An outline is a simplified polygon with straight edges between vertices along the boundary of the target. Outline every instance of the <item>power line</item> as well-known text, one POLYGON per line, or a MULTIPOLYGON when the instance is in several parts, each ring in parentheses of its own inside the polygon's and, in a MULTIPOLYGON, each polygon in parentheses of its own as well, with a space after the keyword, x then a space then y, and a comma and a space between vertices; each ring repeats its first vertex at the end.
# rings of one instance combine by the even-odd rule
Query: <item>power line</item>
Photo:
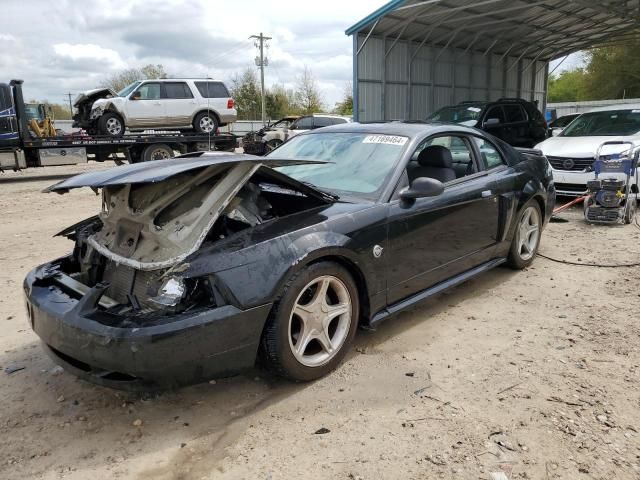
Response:
POLYGON ((228 56, 238 52, 248 46, 246 40, 243 41, 230 48, 219 54, 211 57, 205 61, 205 65, 214 65, 226 60, 228 56))

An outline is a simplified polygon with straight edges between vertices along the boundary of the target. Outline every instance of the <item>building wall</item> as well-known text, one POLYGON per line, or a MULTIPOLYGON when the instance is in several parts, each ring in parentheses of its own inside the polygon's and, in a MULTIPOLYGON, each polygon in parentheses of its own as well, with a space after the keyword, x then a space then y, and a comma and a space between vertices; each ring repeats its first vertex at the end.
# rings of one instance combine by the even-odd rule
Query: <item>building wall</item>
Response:
POLYGON ((392 38, 385 39, 371 36, 357 55, 357 51, 364 42, 366 35, 358 33, 354 47, 354 98, 358 108, 354 113, 360 121, 404 119, 422 119, 440 107, 466 100, 494 100, 501 97, 520 97, 530 100, 538 100, 542 111, 546 96, 547 63, 538 61, 532 64, 532 60, 500 55, 449 48, 445 49, 403 41, 394 42, 392 38))

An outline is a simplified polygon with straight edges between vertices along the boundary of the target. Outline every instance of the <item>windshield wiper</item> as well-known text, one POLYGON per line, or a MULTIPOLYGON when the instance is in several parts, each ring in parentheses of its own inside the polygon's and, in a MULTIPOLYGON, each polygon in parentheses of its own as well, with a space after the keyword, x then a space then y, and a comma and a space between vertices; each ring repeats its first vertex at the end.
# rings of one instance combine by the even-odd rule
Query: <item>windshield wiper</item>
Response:
POLYGON ((336 194, 330 191, 321 188, 310 182, 305 181, 301 181, 301 183, 320 192, 321 193, 326 197, 332 200, 338 200, 340 197, 336 194))

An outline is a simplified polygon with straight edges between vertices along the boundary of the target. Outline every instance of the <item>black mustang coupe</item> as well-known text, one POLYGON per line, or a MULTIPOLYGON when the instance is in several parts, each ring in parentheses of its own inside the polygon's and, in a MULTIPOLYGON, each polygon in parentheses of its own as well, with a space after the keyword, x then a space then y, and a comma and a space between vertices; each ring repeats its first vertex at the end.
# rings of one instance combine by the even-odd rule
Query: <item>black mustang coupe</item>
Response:
POLYGON ((165 388, 238 372, 260 361, 275 372, 295 381, 313 380, 335 369, 349 348, 358 326, 371 328, 401 310, 502 263, 521 270, 534 260, 543 229, 552 214, 556 193, 547 159, 535 150, 517 150, 479 130, 455 125, 394 122, 382 124, 347 124, 315 130, 291 139, 266 157, 213 153, 188 154, 178 158, 130 165, 79 175, 49 187, 48 191, 62 193, 83 186, 102 191, 102 207, 99 214, 59 232, 75 242, 72 253, 31 270, 24 283, 30 323, 54 361, 83 378, 109 386, 134 389, 165 388))

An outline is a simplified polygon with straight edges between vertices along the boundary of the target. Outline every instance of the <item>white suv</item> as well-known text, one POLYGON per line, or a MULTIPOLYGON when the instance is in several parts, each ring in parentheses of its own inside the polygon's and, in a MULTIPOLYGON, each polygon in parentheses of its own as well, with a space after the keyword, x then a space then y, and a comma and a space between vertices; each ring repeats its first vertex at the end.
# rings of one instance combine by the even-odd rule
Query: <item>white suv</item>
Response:
POLYGON ((86 95, 86 102, 93 101, 90 110, 76 100, 77 112, 88 112, 88 115, 74 115, 75 126, 87 129, 90 133, 98 133, 114 136, 123 135, 126 127, 132 130, 157 129, 193 129, 199 133, 215 133, 218 127, 236 121, 237 115, 233 100, 223 82, 207 79, 154 79, 134 82, 116 94, 108 89, 103 89, 104 95, 96 100, 96 95, 86 95))

